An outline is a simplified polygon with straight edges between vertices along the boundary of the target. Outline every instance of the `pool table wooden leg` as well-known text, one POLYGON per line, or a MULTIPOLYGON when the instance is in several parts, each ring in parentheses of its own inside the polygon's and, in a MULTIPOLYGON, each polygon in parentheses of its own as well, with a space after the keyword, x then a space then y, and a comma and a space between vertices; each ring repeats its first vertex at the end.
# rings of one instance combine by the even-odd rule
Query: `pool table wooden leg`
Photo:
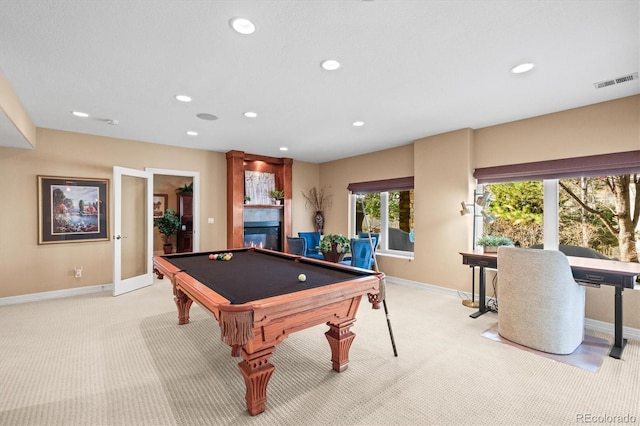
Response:
POLYGON ((267 395, 267 386, 271 376, 276 368, 268 361, 276 347, 270 347, 249 355, 245 350, 242 350, 242 356, 244 360, 238 364, 241 374, 243 375, 246 387, 246 393, 245 397, 248 411, 253 416, 265 411, 267 395))
POLYGON ((163 279, 164 275, 159 269, 155 268, 153 268, 153 273, 155 273, 158 279, 163 279))
POLYGON ((355 318, 337 325, 336 324, 326 323, 331 328, 325 334, 330 346, 332 354, 332 366, 334 371, 341 372, 347 369, 349 361, 349 350, 355 336, 355 334, 349 330, 356 320, 355 318))
POLYGON ((189 314, 190 308, 193 302, 188 296, 179 289, 175 289, 174 294, 174 300, 177 306, 178 310, 178 321, 179 325, 181 325, 189 323, 189 314))

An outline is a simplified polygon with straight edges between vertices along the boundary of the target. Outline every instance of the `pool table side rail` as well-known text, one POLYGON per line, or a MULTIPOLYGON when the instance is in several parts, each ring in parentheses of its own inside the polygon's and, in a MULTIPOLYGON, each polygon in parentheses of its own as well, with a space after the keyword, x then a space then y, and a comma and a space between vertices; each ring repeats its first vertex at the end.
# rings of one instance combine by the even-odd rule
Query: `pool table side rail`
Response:
MULTIPOLYGON (((368 295, 370 301, 381 294, 384 283, 384 273, 362 270, 363 275, 347 281, 299 291, 243 304, 235 304, 181 270, 161 256, 155 256, 154 261, 155 268, 168 277, 172 284, 175 299, 179 298, 182 293, 211 313, 219 324, 221 331, 221 339, 230 346, 241 346, 251 343, 250 351, 282 340, 292 332, 329 321, 340 322, 342 318, 337 317, 336 306, 341 316, 354 316, 359 305, 361 296, 368 295), (297 317, 296 328, 281 329, 281 324, 293 317, 297 317)), ((348 266, 336 265, 340 269, 354 270, 348 266)), ((310 259, 312 263, 324 264, 324 261, 314 261, 310 259)))
POLYGON ((213 314, 220 326, 222 341, 231 346, 242 346, 250 342, 256 337, 261 336, 260 340, 252 343, 253 349, 274 344, 272 340, 280 341, 292 332, 333 320, 340 322, 336 314, 323 315, 323 312, 332 312, 346 300, 358 299, 357 303, 341 316, 355 315, 361 295, 379 295, 384 274, 374 274, 339 283, 313 288, 242 304, 234 304, 185 273, 176 273, 175 278, 175 288, 184 293, 192 300, 213 314), (284 323, 292 317, 298 317, 297 324, 302 320, 305 324, 293 330, 279 330, 280 323, 284 323), (268 331, 273 325, 278 331, 274 339, 265 337, 275 333, 268 331))

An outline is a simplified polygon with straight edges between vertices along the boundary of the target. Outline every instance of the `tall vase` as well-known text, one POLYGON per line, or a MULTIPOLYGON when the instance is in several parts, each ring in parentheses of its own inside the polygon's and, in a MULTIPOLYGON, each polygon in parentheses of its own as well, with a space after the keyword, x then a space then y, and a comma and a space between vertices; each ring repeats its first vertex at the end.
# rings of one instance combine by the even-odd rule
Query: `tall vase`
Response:
POLYGON ((322 211, 316 211, 314 218, 314 226, 316 231, 321 233, 323 232, 324 224, 324 216, 322 211))

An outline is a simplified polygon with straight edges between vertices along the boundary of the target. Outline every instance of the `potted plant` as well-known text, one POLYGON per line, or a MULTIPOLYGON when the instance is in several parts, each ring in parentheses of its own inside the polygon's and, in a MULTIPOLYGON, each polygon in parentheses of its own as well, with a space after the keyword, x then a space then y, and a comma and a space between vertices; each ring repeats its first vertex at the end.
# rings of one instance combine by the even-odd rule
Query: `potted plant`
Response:
POLYGON ((273 198, 276 205, 279 205, 284 197, 284 193, 282 190, 274 189, 269 192, 270 197, 273 198))
POLYGON ((314 227, 317 232, 323 232, 324 222, 324 209, 331 207, 332 199, 332 194, 325 194, 325 188, 323 187, 319 189, 314 186, 307 193, 301 192, 306 201, 305 206, 306 208, 311 207, 315 211, 314 218, 314 227))
POLYGON ((175 210, 173 209, 167 209, 161 217, 154 219, 154 226, 158 228, 158 230, 162 236, 164 253, 168 254, 172 253, 172 245, 170 241, 170 237, 176 234, 180 226, 180 220, 175 210))
POLYGON ((245 195, 244 198, 244 202, 245 204, 249 204, 251 200, 251 197, 249 195, 245 195))
POLYGON ((340 262, 344 257, 345 253, 350 252, 350 240, 342 234, 327 234, 322 239, 320 245, 320 250, 326 260, 333 262, 340 262))
POLYGON ((478 246, 482 246, 485 253, 497 252, 497 246, 514 246, 513 242, 510 238, 502 236, 488 235, 483 235, 478 239, 477 244, 478 246))
POLYGON ((176 189, 176 194, 183 195, 188 195, 193 194, 193 182, 186 184, 183 186, 176 189))

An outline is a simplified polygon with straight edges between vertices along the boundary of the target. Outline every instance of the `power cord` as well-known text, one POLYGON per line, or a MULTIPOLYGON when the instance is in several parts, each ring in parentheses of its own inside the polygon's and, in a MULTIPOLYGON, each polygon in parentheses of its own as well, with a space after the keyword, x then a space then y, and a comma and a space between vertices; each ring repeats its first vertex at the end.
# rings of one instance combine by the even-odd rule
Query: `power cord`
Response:
POLYGON ((493 296, 487 300, 486 304, 487 310, 496 313, 498 312, 498 308, 497 287, 497 280, 498 274, 496 273, 493 278, 492 281, 493 292, 493 296))

